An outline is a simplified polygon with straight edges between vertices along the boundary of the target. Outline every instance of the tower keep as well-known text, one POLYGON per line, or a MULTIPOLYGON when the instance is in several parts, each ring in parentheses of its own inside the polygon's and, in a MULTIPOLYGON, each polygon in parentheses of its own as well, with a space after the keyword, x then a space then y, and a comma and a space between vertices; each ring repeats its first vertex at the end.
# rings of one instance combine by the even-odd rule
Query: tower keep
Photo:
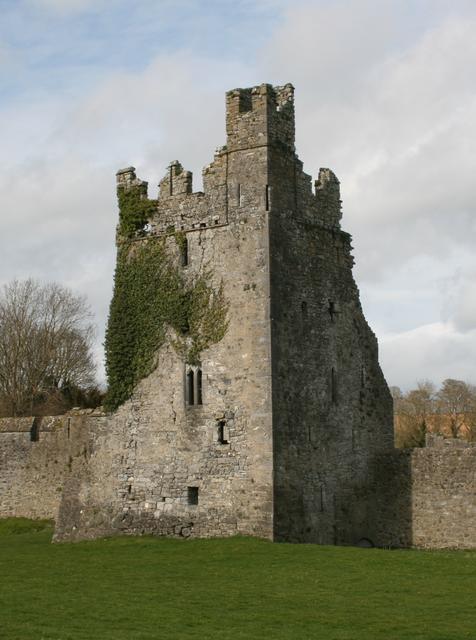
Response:
POLYGON ((57 527, 57 539, 70 539, 122 532, 205 537, 240 534, 287 541, 346 544, 368 539, 378 543, 379 533, 374 527, 376 507, 371 488, 377 457, 393 449, 392 401, 378 362, 377 341, 363 315, 352 271, 351 238, 341 227, 339 181, 330 169, 321 169, 313 185, 295 151, 294 89, 290 84, 280 87, 266 85, 229 91, 226 96, 226 142, 203 172, 203 192, 193 192, 192 174, 174 160, 167 169, 156 199, 148 199, 148 184, 138 179, 132 166, 117 172, 117 185, 120 208, 116 281, 107 336, 108 364, 114 411, 86 422, 83 436, 89 461, 66 486, 57 527))

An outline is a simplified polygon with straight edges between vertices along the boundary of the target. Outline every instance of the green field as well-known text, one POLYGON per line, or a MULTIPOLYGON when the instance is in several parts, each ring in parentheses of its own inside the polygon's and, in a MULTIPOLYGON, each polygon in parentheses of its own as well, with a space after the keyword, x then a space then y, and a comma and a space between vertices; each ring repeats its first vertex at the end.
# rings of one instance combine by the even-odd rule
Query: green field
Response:
POLYGON ((278 544, 247 538, 184 541, 152 538, 119 538, 72 544, 50 545, 52 529, 48 524, 4 519, 0 524, 0 640, 73 640, 209 639, 384 640, 425 639, 452 640, 476 638, 476 552, 420 552, 278 544))

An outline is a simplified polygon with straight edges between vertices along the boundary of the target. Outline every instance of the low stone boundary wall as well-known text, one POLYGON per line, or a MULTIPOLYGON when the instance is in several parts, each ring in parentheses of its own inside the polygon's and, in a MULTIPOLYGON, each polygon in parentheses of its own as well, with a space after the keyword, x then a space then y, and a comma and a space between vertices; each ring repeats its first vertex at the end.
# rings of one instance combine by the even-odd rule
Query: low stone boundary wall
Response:
POLYGON ((385 546, 436 549, 476 549, 476 445, 460 440, 444 438, 432 435, 427 438, 427 447, 395 451, 379 458, 376 462, 372 484, 377 495, 378 510, 375 516, 379 533, 378 537, 385 546))
POLYGON ((411 456, 411 480, 412 545, 417 547, 426 548, 476 548, 476 445, 461 440, 430 436, 427 440, 427 447, 413 450, 411 456))
POLYGON ((66 476, 71 472, 74 458, 80 454, 80 434, 84 415, 67 415, 46 417, 0 418, 0 517, 19 517, 56 519, 66 476))
MULTIPOLYGON (((127 441, 127 430, 123 421, 88 411, 56 417, 0 419, 0 517, 58 518, 61 503, 58 539, 75 539, 78 526, 85 518, 90 525, 84 537, 94 537, 119 532, 126 528, 128 532, 140 531, 141 520, 129 523, 124 521, 118 471, 127 441)), ((362 485, 361 492, 369 492, 368 506, 377 545, 393 547, 476 549, 476 444, 430 436, 424 449, 398 450, 376 457, 367 488, 362 485)))

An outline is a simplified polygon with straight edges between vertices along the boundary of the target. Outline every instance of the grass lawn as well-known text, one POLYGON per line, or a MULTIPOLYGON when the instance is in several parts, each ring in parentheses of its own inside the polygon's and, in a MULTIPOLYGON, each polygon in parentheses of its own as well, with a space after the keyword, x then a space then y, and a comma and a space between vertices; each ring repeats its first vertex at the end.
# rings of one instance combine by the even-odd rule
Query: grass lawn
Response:
POLYGON ((0 520, 0 640, 72 640, 213 639, 378 640, 452 640, 476 638, 476 553, 403 551, 278 544, 247 538, 181 541, 148 537, 137 538, 127 537, 72 544, 50 545, 52 530, 50 524, 16 520, 0 520))

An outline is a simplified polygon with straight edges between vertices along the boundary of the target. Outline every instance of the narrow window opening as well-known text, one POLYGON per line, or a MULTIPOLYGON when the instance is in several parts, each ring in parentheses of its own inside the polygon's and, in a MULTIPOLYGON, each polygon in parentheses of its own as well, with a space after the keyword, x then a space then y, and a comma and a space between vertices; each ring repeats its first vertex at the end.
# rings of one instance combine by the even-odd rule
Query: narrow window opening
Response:
POLYGON ((203 404, 202 391, 202 372, 200 368, 196 371, 197 392, 196 396, 198 405, 202 405, 203 404))
POLYGON ((174 168, 170 167, 169 172, 169 194, 170 196, 173 195, 173 169, 174 168))
POLYGON ((187 488, 187 492, 188 504, 191 505, 198 505, 198 496, 199 492, 198 487, 189 487, 187 488))
POLYGON ((206 226, 206 224, 207 223, 204 222, 200 223, 200 227, 203 228, 207 227, 206 226))
POLYGON ((183 238, 183 240, 181 246, 181 265, 184 267, 188 265, 189 261, 188 246, 188 242, 187 238, 183 238))
POLYGON ((337 377, 335 368, 333 367, 331 370, 331 399, 333 404, 337 404, 337 377))
POLYGON ((228 437, 228 430, 227 426, 226 421, 223 420, 218 422, 218 443, 221 444, 229 444, 228 437))
POLYGON ((187 374, 186 395, 187 404, 189 405, 193 405, 194 403, 194 372, 190 369, 187 374))
POLYGON ((306 301, 302 301, 301 305, 301 309, 302 315, 303 320, 306 320, 308 316, 308 306, 306 301))
POLYGON ((242 203, 241 198, 241 185, 242 184, 238 183, 237 188, 237 198, 238 206, 241 206, 242 203))
POLYGON ((265 194, 265 207, 266 211, 269 211, 270 207, 270 189, 269 185, 266 185, 265 194))
POLYGON ((132 491, 132 486, 130 483, 128 486, 128 494, 130 495, 132 491))
POLYGON ((39 440, 40 424, 40 420, 36 417, 35 417, 32 424, 30 431, 30 441, 33 442, 38 442, 39 440))
POLYGON ((68 418, 67 423, 67 438, 70 439, 70 430, 71 422, 71 418, 68 418))
POLYGON ((329 299, 328 304, 328 309, 331 321, 331 322, 335 322, 337 320, 339 312, 341 311, 339 302, 334 301, 329 299))

